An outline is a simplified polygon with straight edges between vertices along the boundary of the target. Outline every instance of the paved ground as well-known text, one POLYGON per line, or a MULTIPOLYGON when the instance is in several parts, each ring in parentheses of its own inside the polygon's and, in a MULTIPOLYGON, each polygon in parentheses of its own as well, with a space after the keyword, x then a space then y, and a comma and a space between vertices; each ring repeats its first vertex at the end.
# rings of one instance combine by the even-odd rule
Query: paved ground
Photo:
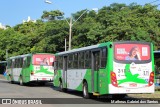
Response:
MULTIPOLYGON (((155 88, 157 89, 156 90, 154 94, 128 94, 129 97, 138 98, 160 98, 160 86, 155 88)), ((5 78, 1 73, 0 75, 0 79, 5 79, 5 78)))
MULTIPOLYGON (((42 106, 49 107, 84 107, 98 107, 96 106, 103 107, 117 107, 117 105, 120 107, 126 107, 131 106, 129 107, 134 107, 140 105, 138 106, 153 107, 160 107, 160 105, 158 104, 123 104, 98 104, 99 103, 103 103, 104 101, 104 100, 94 99, 84 99, 82 97, 82 93, 80 92, 81 93, 74 91, 64 92, 60 92, 55 86, 53 89, 52 83, 50 86, 49 84, 45 86, 21 86, 18 84, 11 84, 6 81, 3 75, 0 75, 0 98, 58 98, 74 98, 74 99, 78 98, 82 98, 77 101, 80 103, 76 104, 58 104, 50 105, 52 104, 42 105, 34 105, 34 107, 44 107, 42 106), (88 102, 92 102, 93 103, 85 104, 88 102), (96 102, 97 104, 95 104, 96 102)), ((153 98, 153 95, 157 97, 155 98, 160 98, 160 92, 155 94, 150 94, 146 95, 151 97, 152 96, 153 98)), ((22 105, 3 105, 3 107, 21 107, 22 105)), ((136 97, 139 96, 137 97, 141 98, 142 94, 138 94, 136 97)), ((25 107, 30 107, 33 105, 23 105, 25 107)), ((60 102, 60 100, 55 100, 58 102, 60 102)), ((107 101, 105 98, 105 103, 107 101)), ((133 97, 131 100, 133 99, 134 101, 133 97)), ((1 104, 0 107, 2 106, 1 104)))
POLYGON ((4 79, 4 77, 1 73, 0 75, 0 79, 4 79))

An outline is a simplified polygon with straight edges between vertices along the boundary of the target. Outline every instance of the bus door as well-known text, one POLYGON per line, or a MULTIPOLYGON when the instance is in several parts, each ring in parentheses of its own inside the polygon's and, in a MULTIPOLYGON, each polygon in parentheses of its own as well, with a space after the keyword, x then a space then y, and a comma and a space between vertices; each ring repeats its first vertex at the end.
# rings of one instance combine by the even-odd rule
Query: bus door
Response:
POLYGON ((92 66, 91 64, 92 70, 92 90, 93 92, 97 92, 100 90, 98 88, 99 84, 99 80, 98 76, 99 74, 100 60, 100 50, 95 50, 97 51, 92 51, 92 66))
POLYGON ((22 77, 25 82, 25 78, 27 77, 31 77, 29 76, 32 75, 30 71, 27 67, 29 67, 30 62, 28 65, 27 61, 28 63, 27 59, 29 59, 25 56, 24 58, 23 56, 22 64, 23 62, 22 67, 22 77))
POLYGON ((63 59, 63 83, 62 81, 63 85, 63 88, 67 88, 67 56, 64 56, 63 59))
POLYGON ((14 72, 15 63, 15 59, 11 59, 12 61, 11 69, 10 74, 11 75, 10 78, 12 80, 14 80, 14 74, 13 70, 14 72))

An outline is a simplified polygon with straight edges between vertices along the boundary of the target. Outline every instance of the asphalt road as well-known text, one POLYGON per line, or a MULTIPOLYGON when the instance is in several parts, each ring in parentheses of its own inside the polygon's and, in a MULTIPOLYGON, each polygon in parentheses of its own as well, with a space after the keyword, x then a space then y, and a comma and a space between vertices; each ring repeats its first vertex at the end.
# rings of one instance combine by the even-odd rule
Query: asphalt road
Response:
MULTIPOLYGON (((12 84, 7 81, 3 78, 0 78, 0 98, 7 99, 8 99, 12 98, 12 102, 15 99, 14 103, 17 104, 16 100, 19 100, 15 98, 19 98, 24 101, 32 100, 36 100, 38 101, 42 99, 41 103, 45 104, 48 101, 47 105, 45 105, 47 107, 76 107, 74 106, 79 107, 95 107, 99 106, 106 107, 114 107, 118 106, 120 107, 124 107, 129 105, 130 107, 140 105, 138 106, 143 106, 143 104, 109 104, 111 103, 110 99, 106 98, 104 99, 97 98, 89 99, 84 99, 82 96, 82 92, 72 91, 70 90, 66 92, 60 92, 57 87, 53 87, 52 83, 49 83, 44 86, 33 85, 29 86, 20 86, 17 82, 16 84, 12 84), (54 103, 52 104, 49 103, 54 103), (31 99, 32 98, 34 99, 31 99), (43 99, 44 98, 46 99, 43 99)), ((144 103, 145 107, 160 107, 160 104, 145 104, 144 103)), ((131 101, 135 101, 138 99, 127 98, 123 100, 125 100, 129 99, 131 101)), ((36 107, 41 107, 42 105, 32 105, 32 106, 36 107)), ((2 105, 5 107, 9 107, 14 105, 2 105)), ((25 107, 31 107, 31 106, 31 105, 22 105, 25 107)), ((16 107, 18 107, 21 105, 16 105, 16 107)), ((22 103, 21 101, 20 103, 22 103)), ((0 106, 2 106, 1 104, 0 106)))

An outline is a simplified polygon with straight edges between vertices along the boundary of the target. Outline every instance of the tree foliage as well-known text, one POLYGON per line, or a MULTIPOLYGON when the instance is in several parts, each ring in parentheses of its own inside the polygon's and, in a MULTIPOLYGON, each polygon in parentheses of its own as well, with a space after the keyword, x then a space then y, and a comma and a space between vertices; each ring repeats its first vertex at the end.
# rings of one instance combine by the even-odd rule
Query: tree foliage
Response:
MULTIPOLYGON (((129 4, 130 5, 114 3, 109 6, 105 6, 98 10, 98 12, 92 11, 85 12, 81 18, 78 19, 82 13, 87 10, 82 10, 72 14, 73 19, 72 34, 72 48, 77 48, 96 44, 109 41, 143 41, 152 42, 154 45, 154 49, 157 50, 160 46, 160 11, 156 6, 149 4, 142 6, 135 3, 129 4), (74 22, 77 19, 79 20, 74 23, 74 22)), ((64 13, 59 10, 52 11, 44 11, 42 15, 40 20, 37 20, 36 23, 32 22, 26 22, 23 24, 19 24, 13 27, 9 27, 6 30, 0 29, 0 60, 5 60, 6 54, 6 50, 8 50, 8 56, 12 56, 29 53, 44 52, 49 53, 53 53, 60 52, 65 50, 65 37, 67 40, 67 47, 68 45, 69 25, 70 24, 66 22, 71 20, 69 18, 65 19, 63 18, 64 13)))
POLYGON ((52 20, 56 20, 56 18, 61 19, 64 14, 64 13, 58 10, 54 10, 56 11, 49 11, 51 12, 45 11, 43 11, 43 15, 40 17, 43 19, 45 19, 49 21, 52 20))

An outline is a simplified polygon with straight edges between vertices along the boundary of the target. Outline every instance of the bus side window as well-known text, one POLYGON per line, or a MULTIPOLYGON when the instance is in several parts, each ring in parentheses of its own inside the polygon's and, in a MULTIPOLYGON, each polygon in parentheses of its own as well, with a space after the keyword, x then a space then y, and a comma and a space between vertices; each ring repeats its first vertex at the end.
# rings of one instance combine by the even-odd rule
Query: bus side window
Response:
POLYGON ((57 60, 58 60, 58 69, 63 69, 63 56, 59 56, 57 60))
POLYGON ((100 66, 101 68, 105 68, 106 66, 107 54, 107 49, 106 48, 102 48, 101 53, 101 62, 100 66))
POLYGON ((7 68, 11 68, 11 63, 12 63, 10 59, 9 59, 7 64, 7 68))
POLYGON ((19 58, 17 58, 16 61, 16 68, 19 68, 19 58))
POLYGON ((30 66, 31 58, 30 56, 27 56, 27 65, 25 66, 29 67, 30 66))
POLYGON ((56 59, 52 64, 52 66, 54 69, 54 75, 58 74, 57 73, 58 67, 58 63, 57 59, 58 60, 56 56, 56 59))
POLYGON ((74 69, 78 69, 78 53, 74 53, 74 54, 73 67, 74 69))
POLYGON ((12 68, 15 68, 15 59, 12 59, 12 68))
POLYGON ((58 68, 58 61, 54 61, 52 64, 52 65, 54 68, 54 70, 57 70, 58 68))
POLYGON ((12 68, 12 62, 14 61, 10 60, 10 68, 12 68))
POLYGON ((85 68, 91 68, 91 51, 86 51, 85 54, 85 68))
POLYGON ((27 67, 26 66, 26 57, 23 57, 23 68, 27 67))
POLYGON ((83 69, 84 67, 84 52, 80 52, 79 55, 79 68, 83 69))
POLYGON ((98 52, 94 53, 94 70, 97 71, 99 70, 100 66, 100 54, 101 53, 98 52))
POLYGON ((17 68, 20 68, 20 58, 18 58, 17 61, 18 65, 17 63, 17 68))
POLYGON ((23 58, 20 58, 20 68, 22 68, 23 64, 23 58))
POLYGON ((15 59, 14 66, 14 68, 17 68, 17 63, 18 65, 17 59, 15 59))
POLYGON ((59 65, 59 56, 57 56, 56 55, 55 60, 57 63, 57 64, 54 63, 54 68, 56 66, 58 70, 59 68, 60 70, 59 65))
POLYGON ((73 54, 69 54, 68 65, 69 70, 70 69, 73 68, 73 54))

